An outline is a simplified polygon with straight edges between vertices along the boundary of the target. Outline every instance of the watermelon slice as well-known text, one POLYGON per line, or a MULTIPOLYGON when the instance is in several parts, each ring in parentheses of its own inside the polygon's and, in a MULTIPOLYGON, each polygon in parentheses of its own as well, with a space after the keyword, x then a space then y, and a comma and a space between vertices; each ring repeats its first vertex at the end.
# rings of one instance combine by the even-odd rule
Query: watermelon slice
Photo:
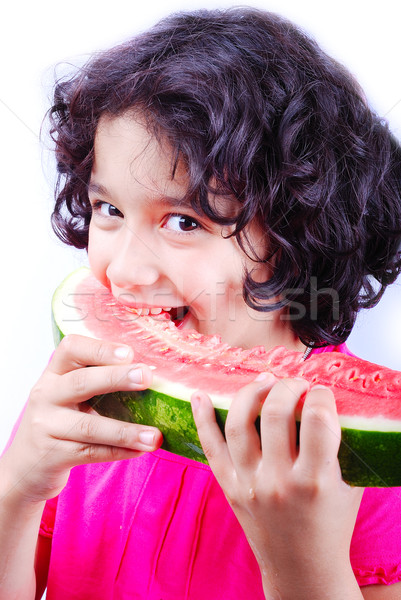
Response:
POLYGON ((203 462, 207 462, 201 447, 192 415, 190 396, 195 389, 201 389, 209 394, 215 407, 217 419, 222 429, 233 394, 263 371, 271 371, 278 377, 303 376, 312 383, 317 382, 332 388, 335 395, 342 431, 342 439, 339 458, 344 480, 354 485, 379 487, 401 485, 401 373, 337 352, 313 355, 304 362, 302 354, 279 347, 267 352, 262 346, 248 350, 230 347, 217 336, 205 336, 197 332, 178 329, 165 311, 156 316, 140 316, 136 310, 120 304, 94 277, 87 268, 82 268, 68 276, 55 292, 52 304, 54 335, 57 344, 64 335, 73 333, 130 344, 134 348, 136 359, 154 368, 154 381, 152 388, 144 391, 112 393, 93 398, 92 405, 101 414, 122 420, 157 426, 162 431, 166 450, 203 462))

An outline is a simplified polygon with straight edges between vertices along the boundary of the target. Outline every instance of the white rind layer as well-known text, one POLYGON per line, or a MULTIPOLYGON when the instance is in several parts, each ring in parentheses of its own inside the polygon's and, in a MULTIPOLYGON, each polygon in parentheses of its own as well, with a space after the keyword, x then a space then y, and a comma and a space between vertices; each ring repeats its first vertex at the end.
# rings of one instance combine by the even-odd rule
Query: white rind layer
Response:
POLYGON ((346 416, 340 416, 339 418, 340 424, 342 429, 350 429, 373 432, 401 433, 401 422, 384 418, 377 417, 373 418, 346 416))
MULTIPOLYGON (((74 305, 74 293, 71 289, 71 278, 67 277, 59 286, 53 295, 52 304, 53 315, 56 320, 56 324, 63 335, 67 335, 72 328, 76 335, 88 336, 97 339, 87 328, 85 322, 86 315, 74 305), (62 320, 59 316, 63 315, 62 320)), ((74 272, 74 290, 83 281, 87 278, 89 270, 87 267, 82 267, 74 272)))
MULTIPOLYGON (((196 392, 196 389, 188 387, 180 383, 170 381, 155 375, 152 384, 152 389, 162 394, 190 402, 192 393, 196 392)), ((228 410, 231 404, 232 399, 232 395, 218 394, 208 394, 215 408, 224 410, 228 410)))

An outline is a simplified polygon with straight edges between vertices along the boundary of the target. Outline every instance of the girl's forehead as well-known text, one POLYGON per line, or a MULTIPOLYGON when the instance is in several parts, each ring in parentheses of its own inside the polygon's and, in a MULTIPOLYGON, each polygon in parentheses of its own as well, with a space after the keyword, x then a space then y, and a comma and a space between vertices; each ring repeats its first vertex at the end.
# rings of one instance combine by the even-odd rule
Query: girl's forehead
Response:
POLYGON ((143 116, 137 113, 127 114, 119 116, 103 115, 99 121, 96 131, 94 143, 94 158, 91 176, 91 180, 100 178, 111 180, 117 178, 122 179, 127 182, 141 182, 146 186, 160 188, 159 192, 166 193, 176 192, 183 197, 186 193, 189 182, 188 174, 183 160, 177 159, 175 153, 166 138, 157 138, 150 131, 143 116))
MULTIPOLYGON (((175 161, 173 159, 174 154, 172 149, 166 138, 158 138, 152 133, 147 125, 145 118, 139 113, 125 113, 119 116, 106 115, 102 115, 97 126, 95 134, 94 146, 95 156, 114 153, 116 157, 129 158, 133 161, 149 161, 152 163, 156 161, 165 163, 173 166, 175 161), (120 147, 121 151, 117 152, 120 147)), ((184 166, 180 164, 180 176, 184 174, 182 167, 184 166)))

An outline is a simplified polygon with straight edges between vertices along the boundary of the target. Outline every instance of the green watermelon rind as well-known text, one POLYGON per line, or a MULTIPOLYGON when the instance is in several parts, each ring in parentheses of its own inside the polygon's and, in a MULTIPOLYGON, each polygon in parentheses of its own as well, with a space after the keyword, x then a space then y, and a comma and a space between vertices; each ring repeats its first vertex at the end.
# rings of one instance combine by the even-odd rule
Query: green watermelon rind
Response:
MULTIPOLYGON (((94 409, 101 415, 124 421, 142 424, 159 428, 163 435, 163 449, 199 462, 207 464, 207 460, 202 449, 193 417, 190 402, 191 389, 155 377, 152 389, 136 392, 116 392, 94 397, 90 402, 94 409)), ((386 430, 382 431, 369 429, 369 419, 347 418, 343 421, 340 415, 342 437, 338 456, 342 474, 344 480, 354 486, 373 487, 401 486, 401 431, 390 431, 386 430)), ((52 305, 52 321, 54 338, 56 346, 65 335, 54 314, 59 312, 65 288, 69 286, 69 276, 55 292, 52 305)), ((217 421, 223 433, 229 405, 226 397, 212 397, 217 421)), ((82 319, 82 328, 76 326, 80 319, 77 315, 74 332, 88 335, 82 319)), ((88 271, 85 267, 74 274, 77 279, 87 277, 88 271)))
MULTIPOLYGON (((142 391, 134 392, 118 392, 95 397, 90 402, 92 407, 102 415, 128 422, 156 426, 163 434, 163 443, 162 448, 166 450, 207 464, 207 460, 202 449, 193 417, 190 402, 166 395, 152 389, 142 391)), ((228 411, 219 408, 216 412, 221 426, 223 427, 228 411)))

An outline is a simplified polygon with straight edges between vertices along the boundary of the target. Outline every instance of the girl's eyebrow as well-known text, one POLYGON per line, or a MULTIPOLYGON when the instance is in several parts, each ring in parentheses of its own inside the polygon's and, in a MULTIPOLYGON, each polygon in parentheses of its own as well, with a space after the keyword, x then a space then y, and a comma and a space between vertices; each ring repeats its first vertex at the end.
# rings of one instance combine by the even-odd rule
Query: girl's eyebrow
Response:
POLYGON ((108 191, 104 186, 93 181, 90 181, 87 189, 88 193, 91 192, 95 194, 98 194, 103 196, 110 197, 110 195, 108 191))
POLYGON ((159 204, 163 204, 170 207, 176 206, 175 207, 191 208, 191 204, 188 199, 182 198, 178 198, 166 196, 162 196, 162 197, 155 199, 159 204))

